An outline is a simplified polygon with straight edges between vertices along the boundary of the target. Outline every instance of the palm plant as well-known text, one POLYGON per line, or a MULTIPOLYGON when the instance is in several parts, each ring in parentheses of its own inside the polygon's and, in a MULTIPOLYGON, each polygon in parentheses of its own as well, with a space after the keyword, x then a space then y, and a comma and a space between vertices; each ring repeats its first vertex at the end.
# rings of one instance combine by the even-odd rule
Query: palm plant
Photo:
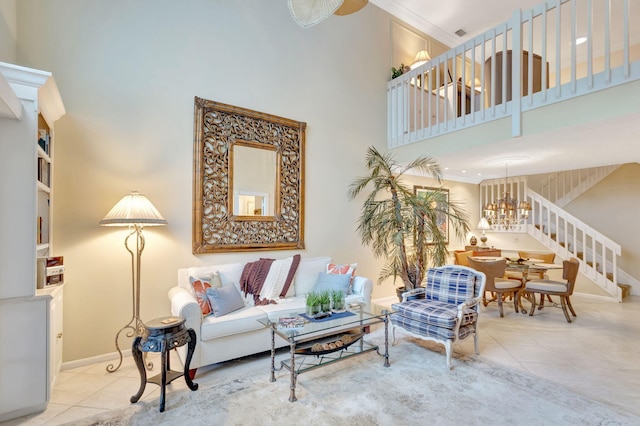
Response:
POLYGON ((378 279, 379 284, 389 277, 400 278, 406 291, 420 286, 429 267, 444 265, 447 257, 447 236, 443 233, 439 224, 445 219, 458 239, 463 239, 469 230, 467 214, 457 203, 447 199, 442 191, 427 191, 419 196, 414 193, 413 187, 404 183, 403 178, 409 171, 434 178, 441 184, 442 174, 440 167, 431 157, 422 156, 406 165, 398 163, 391 154, 382 154, 373 147, 369 147, 366 158, 366 166, 369 172, 367 176, 357 178, 349 187, 348 196, 352 200, 368 187, 372 186, 372 190, 365 199, 358 222, 358 230, 363 244, 372 246, 375 258, 386 258, 386 263, 381 270, 378 279))

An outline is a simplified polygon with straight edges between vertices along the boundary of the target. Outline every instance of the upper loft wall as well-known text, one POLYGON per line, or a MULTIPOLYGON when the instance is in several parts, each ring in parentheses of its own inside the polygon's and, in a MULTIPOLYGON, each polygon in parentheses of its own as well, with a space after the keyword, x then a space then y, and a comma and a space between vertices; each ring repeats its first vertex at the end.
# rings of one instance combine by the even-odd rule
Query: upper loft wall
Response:
POLYGON ((15 63, 17 59, 17 25, 16 4, 17 0, 0 0, 0 62, 15 63))

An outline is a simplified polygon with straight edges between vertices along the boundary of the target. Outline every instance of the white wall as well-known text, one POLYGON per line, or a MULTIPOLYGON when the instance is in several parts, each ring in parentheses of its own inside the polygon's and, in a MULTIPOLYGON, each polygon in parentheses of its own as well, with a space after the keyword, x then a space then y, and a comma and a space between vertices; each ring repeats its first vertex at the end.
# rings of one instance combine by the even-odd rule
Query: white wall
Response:
MULTIPOLYGON (((66 265, 64 362, 114 351, 114 333, 131 318, 130 259, 123 246, 126 230, 100 227, 97 223, 120 198, 134 188, 147 195, 168 221, 168 226, 145 229, 147 244, 143 255, 141 315, 146 320, 169 313, 168 289, 176 283, 176 269, 193 265, 227 262, 261 256, 286 257, 293 252, 271 252, 193 256, 191 252, 193 105, 195 96, 307 122, 305 233, 306 249, 300 252, 304 256, 330 255, 338 262, 359 262, 358 273, 376 279, 379 267, 368 249, 361 246, 355 230, 360 203, 346 201, 348 184, 364 171, 364 157, 369 144, 384 150, 386 143, 386 83, 390 76, 390 16, 371 4, 352 16, 333 17, 310 29, 302 29, 290 18, 286 1, 242 0, 229 1, 118 0, 22 0, 18 2, 19 64, 53 71, 68 113, 56 124, 57 145, 55 154, 54 253, 64 255, 66 265)), ((393 294, 393 288, 374 287, 374 296, 393 294)))
POLYGON ((17 51, 17 31, 16 0, 0 0, 0 62, 12 63, 16 61, 17 51))

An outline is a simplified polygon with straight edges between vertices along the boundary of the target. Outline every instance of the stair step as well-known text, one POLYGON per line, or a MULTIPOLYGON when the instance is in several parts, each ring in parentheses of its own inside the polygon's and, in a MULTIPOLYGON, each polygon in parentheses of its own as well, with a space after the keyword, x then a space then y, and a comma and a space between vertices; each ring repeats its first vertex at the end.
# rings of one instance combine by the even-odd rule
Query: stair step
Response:
POLYGON ((631 285, 625 284, 617 284, 617 286, 621 288, 622 292, 622 297, 623 299, 628 296, 630 295, 631 289, 631 285))

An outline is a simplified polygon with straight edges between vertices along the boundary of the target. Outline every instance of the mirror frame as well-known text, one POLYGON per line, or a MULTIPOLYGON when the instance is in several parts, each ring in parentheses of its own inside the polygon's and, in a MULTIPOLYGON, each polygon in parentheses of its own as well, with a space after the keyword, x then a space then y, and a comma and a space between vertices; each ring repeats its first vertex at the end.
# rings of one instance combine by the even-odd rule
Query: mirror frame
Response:
POLYGON ((195 97, 194 104, 194 160, 193 183, 193 221, 192 250, 194 254, 247 251, 304 249, 304 155, 306 123, 195 97), (233 173, 231 149, 234 144, 275 150, 277 154, 277 168, 274 216, 234 216, 232 208, 233 198, 233 173))

